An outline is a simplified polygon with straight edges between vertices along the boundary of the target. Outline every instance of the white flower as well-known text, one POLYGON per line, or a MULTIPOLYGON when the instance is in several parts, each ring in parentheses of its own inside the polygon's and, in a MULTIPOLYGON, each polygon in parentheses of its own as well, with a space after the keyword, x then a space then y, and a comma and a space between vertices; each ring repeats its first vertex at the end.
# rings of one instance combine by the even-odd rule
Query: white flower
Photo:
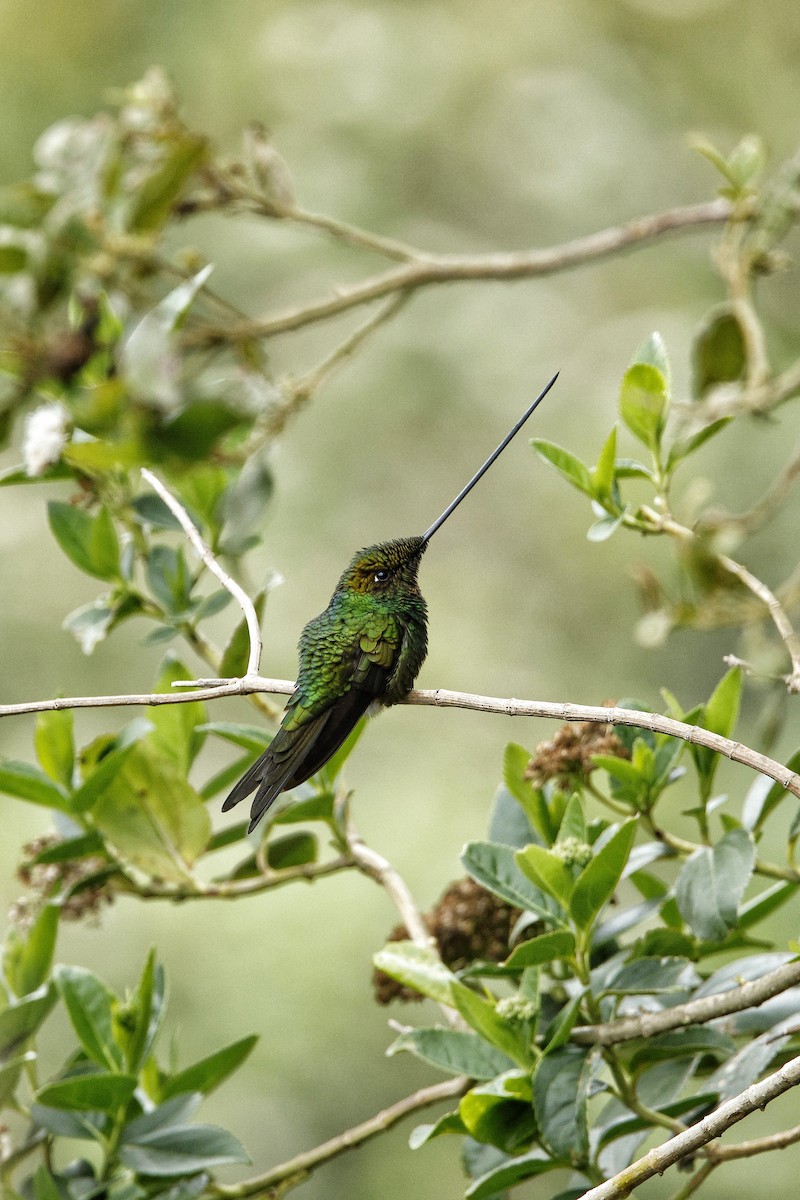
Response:
POLYGON ((69 440, 70 418, 68 411, 59 402, 51 402, 36 409, 27 416, 22 449, 23 459, 27 475, 33 477, 43 474, 46 469, 58 461, 64 448, 69 440))

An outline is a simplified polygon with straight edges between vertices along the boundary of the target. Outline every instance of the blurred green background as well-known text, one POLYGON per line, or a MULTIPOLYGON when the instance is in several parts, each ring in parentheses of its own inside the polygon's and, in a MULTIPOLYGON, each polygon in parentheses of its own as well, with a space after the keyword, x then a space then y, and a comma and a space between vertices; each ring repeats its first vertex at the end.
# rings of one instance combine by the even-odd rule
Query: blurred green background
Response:
MULTIPOLYGON (((85 6, 56 0, 2 0, 0 7, 0 179, 28 175, 32 142, 49 123, 72 113, 91 115, 119 87, 160 63, 179 87, 188 122, 233 152, 248 120, 263 120, 290 166, 302 204, 427 248, 471 252, 544 246, 645 213, 712 197, 717 183, 709 165, 686 149, 686 133, 700 129, 727 150, 745 132, 759 132, 777 161, 796 149, 800 20, 794 0, 451 0, 372 4, 333 0, 106 0, 85 6)), ((298 631, 324 604, 354 548, 420 530, 432 520, 525 403, 557 368, 563 375, 530 433, 561 442, 591 462, 614 419, 619 378, 641 339, 658 328, 671 348, 677 398, 687 395, 691 333, 723 290, 709 258, 715 232, 687 234, 618 259, 531 283, 454 285, 419 295, 290 425, 273 454, 276 487, 259 574, 279 569, 286 583, 270 597, 262 672, 292 677, 298 631)), ((133 982, 149 944, 157 941, 171 978, 171 1025, 184 1061, 250 1032, 262 1034, 254 1058, 207 1105, 204 1117, 236 1131, 262 1169, 327 1138, 434 1077, 415 1062, 381 1058, 392 1034, 370 994, 370 957, 397 919, 384 895, 363 878, 343 877, 239 903, 174 907, 119 902, 97 929, 67 928, 58 957, 95 968, 117 988, 133 982)), ((632 694, 658 706, 660 686, 669 686, 687 705, 710 694, 733 636, 681 633, 659 651, 642 651, 631 636, 638 613, 630 566, 664 551, 623 537, 599 548, 585 542, 586 508, 519 440, 438 538, 421 571, 430 610, 431 649, 419 685, 588 703, 632 694)), ((400 708, 371 726, 347 769, 365 838, 393 860, 425 907, 459 874, 459 847, 483 832, 507 739, 534 746, 552 727, 460 712, 400 708)), ((3 700, 150 689, 159 655, 133 621, 87 659, 59 625, 65 614, 97 592, 53 547, 37 487, 0 495, 3 700)), ((265 220, 212 217, 190 221, 178 234, 216 263, 214 287, 255 316, 381 268, 380 260, 265 220)), ((330 1166, 304 1186, 303 1196, 455 1197, 460 1193, 455 1141, 443 1139, 412 1155, 404 1146, 409 1125, 330 1166)), ((699 459, 716 500, 736 511, 760 495, 796 435, 791 405, 771 423, 741 423, 699 459)), ((798 509, 792 502, 753 546, 748 565, 770 582, 792 568, 798 509)), ((767 283, 763 305, 776 360, 791 349, 798 302, 798 274, 792 270, 767 283)), ((0 899, 7 908, 18 892, 13 873, 20 843, 42 829, 36 809, 4 802, 0 899)), ((306 370, 351 327, 346 320, 271 343, 275 371, 306 370)), ((797 1149, 769 1162, 771 1195, 795 1196, 797 1149)), ((0 752, 28 756, 31 726, 20 718, 0 728, 0 752)), ((757 1159, 736 1167, 737 1187, 759 1193, 765 1165, 757 1159)), ((78 715, 78 737, 118 725, 121 713, 78 715)), ((726 1196, 731 1176, 721 1171, 703 1195, 726 1196)), ((248 713, 244 704, 219 701, 214 717, 248 713)), ((737 795, 750 781, 739 769, 724 776, 737 795)), ((758 715, 759 693, 753 691, 741 735, 758 715)), ((519 1195, 546 1195, 548 1185, 531 1183, 519 1195)), ((677 1185, 663 1180, 647 1194, 665 1195, 677 1185)), ((794 748, 790 727, 776 753, 794 748)))

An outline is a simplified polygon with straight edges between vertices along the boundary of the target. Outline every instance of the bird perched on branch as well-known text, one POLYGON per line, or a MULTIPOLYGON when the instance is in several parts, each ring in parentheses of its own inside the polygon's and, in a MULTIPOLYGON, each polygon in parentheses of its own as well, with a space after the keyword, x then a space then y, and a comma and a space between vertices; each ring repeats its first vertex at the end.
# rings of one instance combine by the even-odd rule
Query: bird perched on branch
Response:
POLYGON ((295 787, 319 771, 342 744, 363 715, 401 701, 413 686, 427 652, 427 608, 418 583, 418 567, 431 538, 501 453, 556 381, 556 374, 445 511, 423 535, 376 544, 358 552, 341 577, 326 609, 306 625, 300 637, 298 685, 287 705, 281 725, 265 752, 258 758, 231 791, 222 806, 226 812, 254 792, 248 832, 252 831, 279 794, 295 787))

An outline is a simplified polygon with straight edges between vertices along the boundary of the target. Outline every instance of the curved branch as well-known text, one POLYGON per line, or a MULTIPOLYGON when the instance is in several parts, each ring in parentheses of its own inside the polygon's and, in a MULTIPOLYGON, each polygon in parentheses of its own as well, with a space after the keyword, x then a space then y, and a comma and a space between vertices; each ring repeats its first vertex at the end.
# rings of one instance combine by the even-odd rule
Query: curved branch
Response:
POLYGON ((627 1017, 607 1024, 580 1026, 573 1029, 571 1039, 579 1043, 606 1046, 641 1037, 648 1038, 667 1031, 695 1024, 702 1024, 714 1019, 747 1009, 757 1007, 791 987, 800 985, 800 961, 793 961, 779 967, 760 978, 718 994, 704 997, 664 1010, 627 1017))
POLYGON ((263 319, 228 325, 208 325, 196 329, 186 335, 187 344, 212 345, 273 336, 335 317, 351 309, 398 292, 413 291, 423 287, 458 282, 485 280, 510 281, 545 276, 624 251, 676 231, 724 223, 733 217, 733 207, 728 200, 719 199, 709 202, 681 207, 650 215, 542 250, 472 255, 429 255, 339 289, 323 299, 295 306, 263 319))
POLYGON ((372 1117, 311 1150, 306 1151, 260 1175, 233 1186, 216 1186, 215 1194, 228 1200, 243 1200, 261 1193, 280 1195, 305 1179, 313 1169, 391 1128, 408 1115, 435 1104, 459 1096, 469 1084, 465 1077, 458 1077, 422 1089, 399 1101, 372 1117))
POLYGON ((262 647, 258 617, 254 605, 245 591, 221 566, 193 523, 185 509, 156 476, 146 468, 141 468, 141 476, 154 490, 178 521, 191 544, 205 565, 224 587, 238 602, 243 612, 247 625, 250 643, 247 674, 256 674, 259 667, 262 647))
POLYGON ((796 1057, 761 1082, 752 1086, 722 1105, 712 1113, 687 1130, 648 1152, 639 1160, 610 1179, 584 1193, 581 1200, 620 1200, 646 1181, 716 1139, 730 1127, 800 1083, 800 1057, 796 1057))
MULTIPOLYGON (((772 779, 800 799, 800 775, 777 761, 749 747, 702 728, 660 714, 621 708, 491 697, 442 689, 410 691, 402 703, 447 708, 459 708, 502 715, 552 719, 562 722, 584 722, 619 725, 649 730, 705 747, 772 779)), ((238 679, 217 681, 197 680, 201 686, 180 694, 140 694, 109 696, 60 698, 0 706, 0 717, 66 709, 171 704, 266 692, 274 694, 291 694, 296 686, 292 681, 246 676, 238 679)), ((795 878, 795 873, 780 877, 795 878)))

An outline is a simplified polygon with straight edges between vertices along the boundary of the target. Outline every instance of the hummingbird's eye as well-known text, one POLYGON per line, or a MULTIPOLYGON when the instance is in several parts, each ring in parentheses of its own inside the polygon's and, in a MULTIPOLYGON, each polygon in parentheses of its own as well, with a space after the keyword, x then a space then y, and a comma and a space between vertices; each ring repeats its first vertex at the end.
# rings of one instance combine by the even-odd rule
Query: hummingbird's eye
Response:
POLYGON ((380 569, 374 573, 374 582, 379 583, 385 582, 389 579, 390 573, 387 569, 380 569))

